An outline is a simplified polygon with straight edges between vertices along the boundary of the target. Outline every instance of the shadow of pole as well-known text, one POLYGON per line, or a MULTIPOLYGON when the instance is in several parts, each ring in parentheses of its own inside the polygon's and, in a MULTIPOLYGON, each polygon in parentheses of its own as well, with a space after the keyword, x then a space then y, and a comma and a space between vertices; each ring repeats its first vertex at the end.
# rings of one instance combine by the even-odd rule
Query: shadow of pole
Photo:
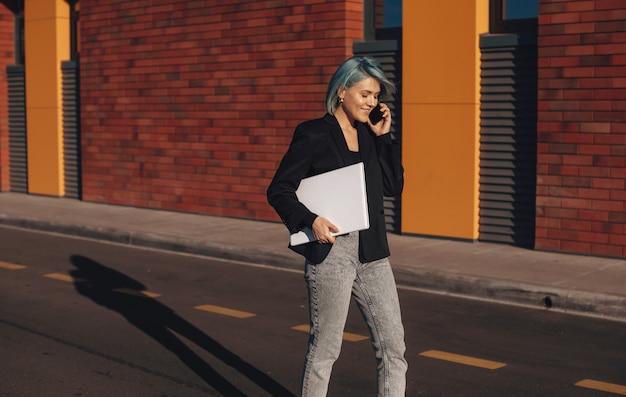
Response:
POLYGON ((236 397, 247 396, 230 381, 220 374, 180 340, 174 333, 185 338, 236 370, 273 396, 280 397, 296 397, 291 392, 267 375, 239 357, 192 324, 178 315, 173 310, 154 299, 119 292, 120 289, 142 291, 146 289, 144 285, 122 273, 107 267, 89 258, 74 254, 70 259, 75 268, 68 273, 75 279, 74 285, 77 292, 98 304, 120 314, 130 323, 148 335, 178 357, 184 364, 222 395, 236 397))

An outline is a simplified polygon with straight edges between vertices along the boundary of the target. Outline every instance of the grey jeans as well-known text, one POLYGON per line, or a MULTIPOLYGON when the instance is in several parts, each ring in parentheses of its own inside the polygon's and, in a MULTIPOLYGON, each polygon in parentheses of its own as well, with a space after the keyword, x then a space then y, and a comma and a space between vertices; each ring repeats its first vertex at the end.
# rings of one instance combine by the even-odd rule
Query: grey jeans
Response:
POLYGON ((404 357, 405 350, 404 333, 398 296, 393 274, 387 258, 368 263, 361 263, 358 258, 358 231, 338 237, 326 259, 318 265, 307 263, 305 267, 305 278, 308 287, 310 322, 310 337, 304 366, 302 382, 302 397, 326 396, 333 364, 339 356, 342 343, 342 337, 352 296, 355 300, 369 328, 377 365, 377 397, 396 397, 405 396, 407 363, 404 357))

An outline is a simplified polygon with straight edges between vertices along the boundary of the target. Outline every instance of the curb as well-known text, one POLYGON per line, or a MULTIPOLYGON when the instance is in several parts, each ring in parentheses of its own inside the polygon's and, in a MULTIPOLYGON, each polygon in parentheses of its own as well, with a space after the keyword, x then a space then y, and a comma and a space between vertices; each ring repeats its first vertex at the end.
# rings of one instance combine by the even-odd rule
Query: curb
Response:
POLYGON ((461 297, 505 304, 509 304, 570 314, 589 316, 614 321, 626 322, 626 297, 583 291, 569 290, 523 283, 515 283, 504 280, 481 278, 476 277, 426 271, 421 272, 404 269, 395 270, 398 286, 412 288, 427 292, 461 297))
MULTIPOLYGON (((405 268, 393 268, 398 287, 420 290, 424 292, 440 294, 555 311, 564 313, 589 316, 614 321, 626 322, 626 297, 581 291, 561 289, 522 283, 515 283, 504 280, 481 278, 441 272, 422 271, 405 268)), ((13 218, 0 215, 0 224, 20 228, 61 234, 128 245, 217 258, 243 262, 249 262, 301 271, 301 266, 296 266, 293 255, 277 253, 276 251, 251 248, 242 249, 241 247, 158 234, 133 232, 112 228, 102 228, 50 222, 24 218, 13 218)))
POLYGON ((159 249, 167 251, 219 258, 229 260, 245 262, 253 262, 265 265, 295 269, 300 269, 300 267, 288 264, 293 262, 293 256, 280 254, 274 251, 249 248, 245 249, 238 246, 212 243, 200 240, 186 239, 175 236, 158 234, 131 232, 113 228, 106 228, 47 222, 33 219, 4 217, 0 215, 0 224, 20 228, 61 234, 139 247, 159 249))

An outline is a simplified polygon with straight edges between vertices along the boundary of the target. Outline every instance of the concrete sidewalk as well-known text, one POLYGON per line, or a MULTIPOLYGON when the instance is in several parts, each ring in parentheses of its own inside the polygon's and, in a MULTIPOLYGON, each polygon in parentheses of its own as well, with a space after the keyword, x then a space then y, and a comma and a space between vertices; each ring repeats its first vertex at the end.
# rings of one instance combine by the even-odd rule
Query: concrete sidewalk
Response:
MULTIPOLYGON (((530 305, 534 307, 602 317, 626 322, 626 260, 535 251, 506 245, 477 242, 473 243, 390 234, 391 260, 399 286, 446 294, 451 294, 512 304, 530 305)), ((288 236, 286 228, 280 223, 265 222, 83 202, 69 199, 0 192, 0 224, 128 244, 296 269, 302 269, 303 259, 286 248, 288 236)))

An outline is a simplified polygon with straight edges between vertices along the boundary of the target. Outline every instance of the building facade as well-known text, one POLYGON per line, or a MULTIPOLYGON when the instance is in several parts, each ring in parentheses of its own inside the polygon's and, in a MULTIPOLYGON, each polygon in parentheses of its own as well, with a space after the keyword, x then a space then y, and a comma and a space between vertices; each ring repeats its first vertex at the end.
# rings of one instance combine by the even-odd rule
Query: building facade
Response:
POLYGON ((626 174, 626 6, 622 1, 546 1, 539 16, 539 67, 537 209, 536 248, 568 251, 611 256, 626 256, 625 220, 626 174))
POLYGON ((621 0, 468 0, 448 2, 361 0, 254 1, 110 0, 6 0, 0 6, 0 191, 66 197, 78 200, 269 221, 279 220, 265 200, 265 190, 298 122, 323 115, 325 90, 330 74, 346 58, 355 54, 375 56, 400 88, 391 106, 395 117, 394 135, 401 140, 406 174, 405 194, 387 200, 388 227, 391 232, 462 240, 499 242, 546 250, 618 257, 626 257, 626 163, 626 7, 621 0), (388 22, 401 3, 401 23, 388 22))

